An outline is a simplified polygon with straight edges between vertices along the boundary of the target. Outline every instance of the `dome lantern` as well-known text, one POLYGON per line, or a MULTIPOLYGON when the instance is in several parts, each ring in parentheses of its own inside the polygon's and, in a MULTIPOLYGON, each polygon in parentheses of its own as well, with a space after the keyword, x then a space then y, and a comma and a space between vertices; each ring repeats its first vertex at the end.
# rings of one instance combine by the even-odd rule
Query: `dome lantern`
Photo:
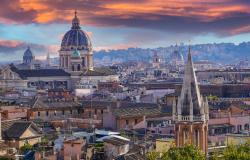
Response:
POLYGON ((72 27, 70 28, 75 29, 80 29, 80 21, 77 16, 77 11, 75 11, 75 16, 72 21, 72 27))

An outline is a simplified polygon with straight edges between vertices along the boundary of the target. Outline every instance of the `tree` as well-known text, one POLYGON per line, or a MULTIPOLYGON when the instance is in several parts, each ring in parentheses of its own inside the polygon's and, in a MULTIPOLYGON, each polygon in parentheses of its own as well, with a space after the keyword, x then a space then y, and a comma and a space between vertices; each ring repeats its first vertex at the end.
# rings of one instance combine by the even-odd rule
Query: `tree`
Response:
POLYGON ((25 143, 20 149, 22 153, 24 153, 28 151, 33 149, 33 146, 28 143, 25 143))
MULTIPOLYGON (((206 158, 205 154, 198 148, 192 145, 187 145, 184 147, 179 148, 175 147, 171 147, 167 152, 162 153, 162 157, 159 159, 164 160, 184 160, 182 159, 189 160, 205 160, 206 158)), ((155 154, 157 153, 149 153, 148 155, 148 159, 151 160, 156 160, 158 159, 154 157, 159 157, 155 154)))
POLYGON ((223 153, 224 155, 224 159, 227 160, 249 160, 250 158, 250 142, 247 142, 247 143, 236 146, 234 145, 230 145, 225 149, 223 153))
POLYGON ((153 151, 148 153, 147 154, 147 159, 150 160, 157 160, 158 157, 159 159, 159 153, 155 151, 153 151))
POLYGON ((222 160, 221 157, 222 159, 222 155, 217 151, 215 151, 211 156, 209 159, 210 160, 222 160))

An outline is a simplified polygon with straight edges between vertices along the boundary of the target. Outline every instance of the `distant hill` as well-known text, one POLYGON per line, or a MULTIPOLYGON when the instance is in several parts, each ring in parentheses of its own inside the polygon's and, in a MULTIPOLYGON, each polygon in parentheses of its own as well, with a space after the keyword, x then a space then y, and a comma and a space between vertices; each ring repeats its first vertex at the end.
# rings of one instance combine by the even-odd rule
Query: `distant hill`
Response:
MULTIPOLYGON (((191 51, 193 55, 194 60, 204 60, 204 59, 216 62, 223 63, 233 63, 240 60, 245 59, 250 59, 250 42, 244 42, 237 45, 233 43, 221 43, 205 44, 201 44, 191 45, 191 51)), ((94 52, 94 56, 95 60, 100 61, 120 62, 129 61, 145 61, 149 62, 154 52, 156 51, 161 58, 167 61, 167 57, 177 48, 174 46, 171 46, 167 47, 163 47, 151 49, 133 48, 115 50, 111 50, 105 51, 106 50, 96 51, 94 52)), ((178 51, 183 54, 184 57, 186 57, 188 50, 188 45, 186 45, 182 44, 177 47, 178 51)))

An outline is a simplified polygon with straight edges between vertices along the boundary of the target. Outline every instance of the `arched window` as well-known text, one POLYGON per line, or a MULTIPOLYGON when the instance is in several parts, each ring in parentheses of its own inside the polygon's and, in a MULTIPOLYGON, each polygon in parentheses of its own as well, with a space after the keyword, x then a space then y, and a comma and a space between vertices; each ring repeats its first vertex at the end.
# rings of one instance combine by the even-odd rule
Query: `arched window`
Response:
POLYGON ((200 130, 196 129, 194 131, 194 144, 195 146, 199 146, 199 131, 200 130))
POLYGON ((249 130, 249 124, 245 124, 244 126, 244 130, 249 130))
POLYGON ((81 67, 79 63, 77 66, 77 71, 80 71, 81 69, 81 67))
POLYGON ((184 128, 186 129, 183 129, 183 142, 184 144, 188 144, 189 142, 189 133, 188 128, 184 128))
POLYGON ((72 65, 72 71, 74 71, 74 65, 72 65))

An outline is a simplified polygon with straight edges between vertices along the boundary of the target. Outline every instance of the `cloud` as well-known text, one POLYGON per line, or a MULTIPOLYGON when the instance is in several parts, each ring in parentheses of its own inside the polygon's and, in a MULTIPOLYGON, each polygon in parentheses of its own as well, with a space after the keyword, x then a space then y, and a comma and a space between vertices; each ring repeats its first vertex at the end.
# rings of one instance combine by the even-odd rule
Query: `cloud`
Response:
POLYGON ((22 41, 10 40, 0 40, 0 56, 4 54, 4 58, 1 58, 1 62, 2 61, 9 59, 16 60, 20 59, 23 55, 28 46, 30 47, 34 55, 37 57, 45 56, 48 52, 53 55, 54 53, 54 55, 58 54, 58 46, 56 45, 42 45, 31 43, 27 43, 22 41))
POLYGON ((193 33, 193 34, 209 32, 215 33, 222 36, 228 36, 235 34, 250 32, 249 26, 250 6, 250 0, 209 0, 205 1, 197 0, 171 0, 166 3, 166 0, 118 0, 120 1, 112 0, 79 0, 75 1, 67 0, 54 1, 48 0, 13 0, 13 4, 6 0, 4 0, 1 8, 0 15, 1 17, 0 22, 33 23, 61 23, 70 22, 75 8, 78 12, 78 16, 81 20, 81 24, 86 25, 98 26, 125 27, 134 27, 138 28, 159 30, 177 33, 193 33))

